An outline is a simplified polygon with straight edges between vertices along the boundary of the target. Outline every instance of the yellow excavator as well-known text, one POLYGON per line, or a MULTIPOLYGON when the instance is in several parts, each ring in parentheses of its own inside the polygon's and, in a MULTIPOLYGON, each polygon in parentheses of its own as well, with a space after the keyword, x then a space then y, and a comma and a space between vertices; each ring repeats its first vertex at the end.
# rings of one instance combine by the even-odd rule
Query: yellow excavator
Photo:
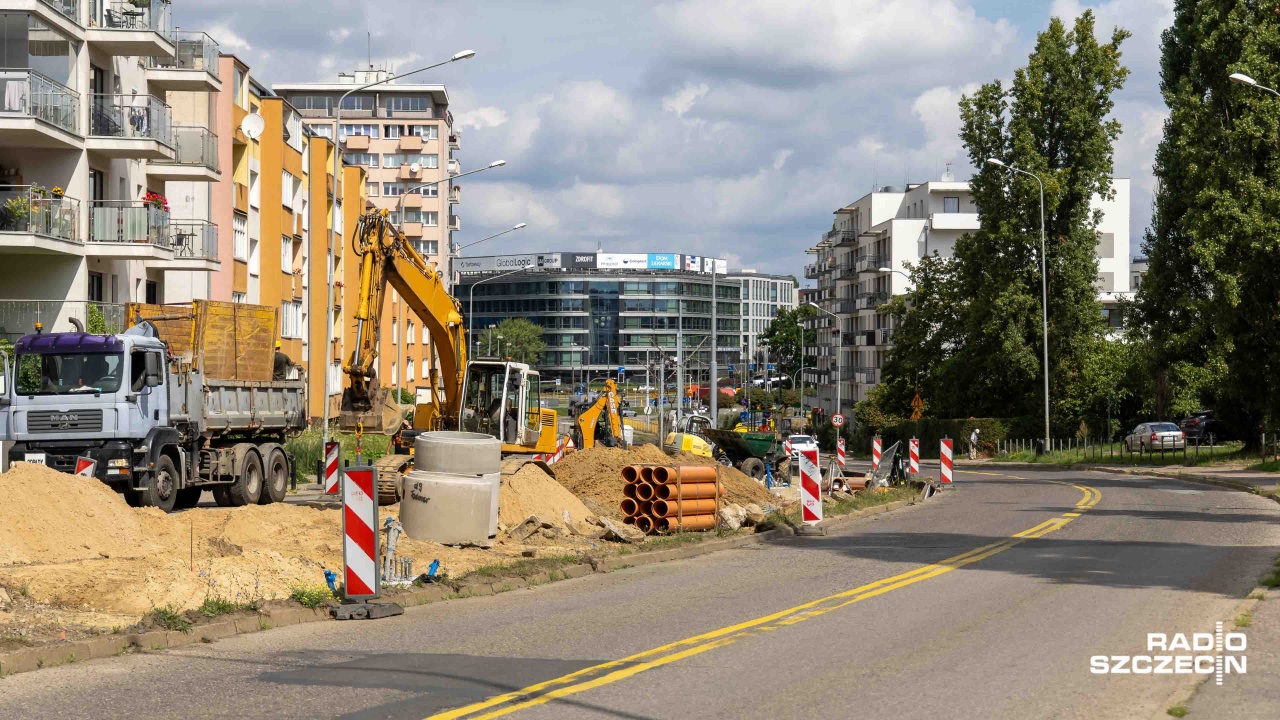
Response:
POLYGON ((620 414, 616 383, 611 379, 606 379, 603 390, 596 401, 577 410, 573 428, 573 437, 576 448, 582 450, 594 447, 597 443, 611 447, 627 447, 622 420, 620 414))
POLYGON ((557 453, 556 412, 541 406, 539 373, 527 364, 488 359, 468 360, 466 335, 459 301, 449 293, 435 264, 426 261, 390 221, 386 210, 375 210, 360 216, 352 237, 353 252, 361 259, 358 301, 354 315, 356 334, 353 351, 342 369, 349 379, 341 398, 339 429, 349 432, 373 432, 391 435, 395 452, 377 460, 380 504, 390 504, 400 500, 402 474, 411 466, 414 438, 423 431, 460 430, 489 434, 502 441, 503 474, 513 473, 526 463, 536 463, 552 474, 544 458, 557 453), (405 411, 393 396, 393 388, 379 386, 376 370, 377 350, 386 285, 390 284, 424 324, 439 361, 438 370, 429 363, 427 388, 419 390, 411 424, 405 420, 405 411))

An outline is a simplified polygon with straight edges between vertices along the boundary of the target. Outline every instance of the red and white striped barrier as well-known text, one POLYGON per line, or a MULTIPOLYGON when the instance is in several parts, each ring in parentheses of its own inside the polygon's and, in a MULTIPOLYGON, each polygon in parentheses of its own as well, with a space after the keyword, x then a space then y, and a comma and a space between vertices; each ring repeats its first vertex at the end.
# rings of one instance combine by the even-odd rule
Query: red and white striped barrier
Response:
POLYGON ((877 470, 881 460, 882 450, 881 438, 877 436, 872 439, 872 454, 873 470, 877 470))
POLYGON ((784 440, 783 444, 784 452, 788 458, 792 458, 792 446, 788 438, 784 440))
POLYGON ((375 469, 369 466, 347 467, 342 484, 343 528, 344 596, 349 599, 372 598, 379 595, 377 509, 375 469))
POLYGON ((917 474, 920 472, 919 467, 919 441, 916 437, 909 440, 909 467, 908 472, 912 474, 917 474))
POLYGON ((563 459, 567 453, 575 449, 575 446, 571 438, 563 437, 557 441, 557 451, 554 453, 540 453, 533 456, 533 460, 540 460, 549 464, 553 464, 563 459))
POLYGON ((97 461, 87 457, 77 457, 76 460, 74 475, 91 478, 96 476, 97 461))
POLYGON ((845 440, 842 438, 837 438, 837 465, 843 470, 846 464, 845 457, 845 440))
POLYGON ((819 455, 818 450, 816 449, 801 450, 799 456, 799 464, 801 480, 802 521, 807 524, 816 524, 821 522, 823 518, 823 513, 820 484, 819 455))
POLYGON ((339 466, 340 446, 338 442, 330 442, 326 444, 325 451, 324 492, 327 494, 337 494, 339 491, 340 477, 339 472, 339 466))
POLYGON ((940 466, 940 482, 944 484, 951 484, 953 481, 953 442, 950 438, 941 439, 940 466))

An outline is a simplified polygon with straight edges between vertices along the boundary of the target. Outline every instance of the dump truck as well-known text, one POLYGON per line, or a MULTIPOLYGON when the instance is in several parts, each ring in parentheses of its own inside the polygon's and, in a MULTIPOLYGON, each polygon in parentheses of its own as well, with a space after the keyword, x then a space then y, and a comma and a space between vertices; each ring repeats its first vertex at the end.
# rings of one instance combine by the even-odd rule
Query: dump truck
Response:
POLYGON ((83 331, 26 334, 15 343, 12 359, 5 357, 0 403, 0 437, 15 441, 8 454, 10 462, 31 462, 73 473, 80 457, 94 460, 94 476, 124 495, 129 505, 157 507, 166 511, 195 507, 203 490, 209 489, 220 506, 235 506, 283 501, 293 470, 293 461, 284 448, 285 437, 306 428, 306 383, 299 370, 292 370, 293 379, 272 380, 277 311, 271 307, 197 300, 189 305, 129 305, 126 312, 131 326, 122 334, 92 334, 83 331))

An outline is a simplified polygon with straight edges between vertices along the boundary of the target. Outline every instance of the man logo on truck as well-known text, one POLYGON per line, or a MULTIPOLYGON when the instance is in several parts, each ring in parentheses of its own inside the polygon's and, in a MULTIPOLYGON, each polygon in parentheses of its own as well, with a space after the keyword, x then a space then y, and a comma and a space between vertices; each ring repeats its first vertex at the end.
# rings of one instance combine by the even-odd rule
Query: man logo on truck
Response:
POLYGON ((56 414, 51 416, 51 421, 57 424, 58 429, 67 429, 71 428, 73 424, 79 421, 78 415, 74 414, 56 414))

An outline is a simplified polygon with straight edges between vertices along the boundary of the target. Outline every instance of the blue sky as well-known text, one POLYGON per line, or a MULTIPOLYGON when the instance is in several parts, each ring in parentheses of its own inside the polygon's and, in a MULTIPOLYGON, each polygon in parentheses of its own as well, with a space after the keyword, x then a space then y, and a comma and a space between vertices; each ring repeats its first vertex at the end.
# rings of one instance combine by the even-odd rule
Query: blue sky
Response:
POLYGON ((972 172, 958 139, 958 98, 981 82, 1011 77, 1052 14, 1070 18, 1089 6, 1099 15, 1100 32, 1119 24, 1135 33, 1123 49, 1132 76, 1115 101, 1125 133, 1116 147, 1116 174, 1133 180, 1131 222, 1134 250, 1149 219, 1152 162, 1165 113, 1158 91, 1159 32, 1172 20, 1172 0, 674 0, 662 2, 542 2, 535 0, 440 2, 386 0, 364 3, 224 0, 174 3, 175 23, 186 29, 204 29, 249 64, 263 83, 327 79, 365 64, 369 32, 374 63, 403 71, 472 48, 478 56, 416 77, 448 85, 461 136, 464 169, 505 158, 507 167, 464 179, 461 243, 467 243, 524 221, 529 227, 473 249, 474 254, 550 250, 667 251, 726 257, 732 265, 800 275, 807 249, 830 226, 832 210, 866 193, 872 185, 936 179, 948 160, 962 180, 972 172))

